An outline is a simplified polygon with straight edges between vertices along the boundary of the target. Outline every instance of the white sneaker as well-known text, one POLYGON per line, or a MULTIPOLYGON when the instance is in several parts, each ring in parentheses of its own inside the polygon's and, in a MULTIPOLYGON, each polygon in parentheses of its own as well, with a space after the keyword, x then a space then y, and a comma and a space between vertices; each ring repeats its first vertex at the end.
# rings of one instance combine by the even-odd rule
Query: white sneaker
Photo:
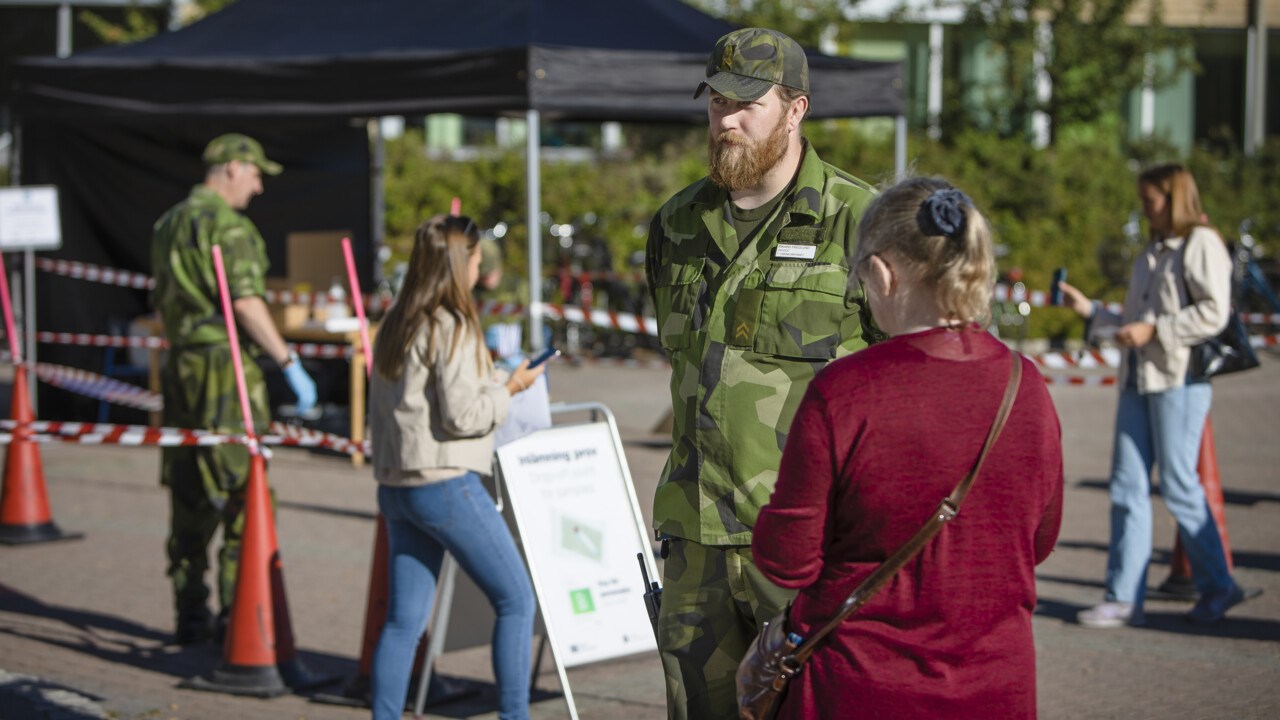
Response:
POLYGON ((1141 610, 1135 610, 1133 603, 1117 602, 1105 602, 1090 608, 1080 611, 1077 615, 1078 623, 1084 627, 1106 629, 1122 627, 1126 625, 1133 626, 1140 626, 1144 624, 1144 618, 1141 610))

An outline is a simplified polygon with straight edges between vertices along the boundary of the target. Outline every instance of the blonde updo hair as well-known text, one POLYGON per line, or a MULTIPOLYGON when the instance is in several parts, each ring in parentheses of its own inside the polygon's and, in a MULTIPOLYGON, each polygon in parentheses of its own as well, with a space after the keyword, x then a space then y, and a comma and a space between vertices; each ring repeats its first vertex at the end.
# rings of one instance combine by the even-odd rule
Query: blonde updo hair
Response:
POLYGON ((954 323, 985 323, 989 316, 995 275, 994 252, 988 223, 969 198, 944 180, 937 178, 911 178, 899 182, 878 195, 867 207, 859 224, 855 267, 860 274, 872 255, 890 255, 896 267, 925 289, 932 289, 937 305, 947 319, 954 323))

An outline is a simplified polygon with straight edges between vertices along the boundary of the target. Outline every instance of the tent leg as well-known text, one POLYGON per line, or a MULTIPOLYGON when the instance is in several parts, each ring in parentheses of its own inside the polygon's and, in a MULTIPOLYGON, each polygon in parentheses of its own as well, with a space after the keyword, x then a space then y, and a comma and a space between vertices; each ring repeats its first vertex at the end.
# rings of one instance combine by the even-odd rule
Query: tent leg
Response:
POLYGON ((529 340, 533 354, 541 351, 544 346, 542 315, 542 282, 540 180, 540 112, 530 108, 526 113, 527 211, 528 245, 529 313, 529 340))
POLYGON ((370 156, 370 256, 372 260, 374 288, 382 279, 381 260, 380 251, 383 245, 385 234, 385 191, 384 182, 386 153, 380 118, 373 118, 368 121, 367 130, 372 148, 370 156))
POLYGON ((903 179, 906 173, 907 159, 907 125, 905 115, 898 115, 895 119, 895 178, 899 180, 903 179))
POLYGON ((422 717, 435 662, 443 652, 451 613, 456 583, 457 562, 450 553, 446 553, 443 560, 434 600, 434 605, 430 622, 428 644, 423 664, 414 705, 414 718, 422 717))

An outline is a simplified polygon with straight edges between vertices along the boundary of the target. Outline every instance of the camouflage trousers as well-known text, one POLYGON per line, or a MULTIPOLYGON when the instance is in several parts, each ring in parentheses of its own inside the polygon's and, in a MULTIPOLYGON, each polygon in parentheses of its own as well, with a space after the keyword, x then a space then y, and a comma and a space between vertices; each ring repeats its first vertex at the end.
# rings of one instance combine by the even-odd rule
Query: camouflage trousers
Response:
MULTIPOLYGON (((229 608, 233 600, 244 520, 244 492, 249 470, 249 452, 244 446, 231 444, 206 447, 175 447, 162 449, 161 483, 170 488, 170 530, 167 543, 168 571, 173 587, 175 609, 178 617, 196 617, 206 613, 209 590, 204 578, 209 566, 208 547, 220 525, 223 530, 223 543, 218 554, 217 580, 221 608, 229 608)), ((172 349, 162 374, 162 390, 165 398, 164 421, 165 426, 242 434, 243 423, 229 347, 222 344, 172 349)), ((253 420, 259 431, 265 427, 270 415, 262 373, 251 356, 242 356, 253 420)))
POLYGON ((749 546, 709 546, 678 538, 670 538, 663 574, 664 582, 658 625, 659 650, 666 681, 668 716, 673 720, 734 720, 738 717, 735 683, 735 672, 750 643, 755 639, 762 624, 784 609, 796 592, 774 586, 754 567, 749 546))

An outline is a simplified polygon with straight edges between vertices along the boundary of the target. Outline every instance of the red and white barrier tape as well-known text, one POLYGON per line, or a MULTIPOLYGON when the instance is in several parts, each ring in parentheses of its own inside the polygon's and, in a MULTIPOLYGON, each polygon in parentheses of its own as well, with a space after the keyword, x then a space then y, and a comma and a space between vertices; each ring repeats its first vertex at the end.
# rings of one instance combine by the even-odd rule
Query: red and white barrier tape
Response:
MULTIPOLYGON (((994 287, 993 300, 997 302, 1021 302, 1026 301, 1032 307, 1049 307, 1047 293, 1042 291, 1028 291, 1022 288, 999 284, 994 287)), ((1273 314, 1259 313, 1240 313, 1243 322, 1254 324, 1280 324, 1280 313, 1273 314)), ((1123 313, 1124 308, 1122 304, 1116 303, 1108 303, 1104 306, 1109 310, 1116 313, 1123 313)))
MULTIPOLYGON (((150 289, 155 282, 145 274, 103 267, 73 261, 36 258, 37 268, 59 275, 140 289, 150 289)), ((543 304, 544 312, 559 319, 629 332, 656 335, 656 322, 652 318, 600 310, 585 312, 576 306, 543 304)), ((305 293, 267 290, 264 297, 267 302, 309 304, 317 300, 340 300, 342 296, 329 293, 305 293)), ((510 316, 524 315, 525 307, 519 304, 487 302, 480 305, 481 315, 510 316)), ((370 296, 366 301, 366 307, 376 310, 385 309, 391 302, 378 296, 370 296)))
POLYGON ((37 341, 41 343, 101 347, 114 347, 153 348, 162 349, 167 347, 169 343, 161 336, 121 336, 41 331, 37 333, 37 341))
POLYGON ((343 358, 351 359, 357 351, 355 346, 339 344, 295 343, 288 343, 289 348, 303 357, 320 358, 324 359, 343 358))
POLYGON ((655 336, 658 334, 657 322, 655 318, 627 313, 619 313, 602 310, 585 311, 577 306, 542 303, 541 307, 546 314, 555 318, 581 324, 588 324, 599 327, 618 330, 625 332, 655 336))
MULTIPOLYGON (((30 439, 35 442, 63 442, 81 444, 110 444, 130 446, 210 446, 224 444, 250 444, 247 436, 188 429, 166 427, 154 428, 146 426, 52 421, 34 421, 23 426, 27 432, 33 433, 30 439)), ((258 440, 261 445, 312 448, 326 448, 347 454, 370 453, 369 441, 358 442, 345 437, 274 422, 258 440)), ((20 426, 14 420, 0 420, 0 428, 12 431, 20 426)), ((11 432, 3 436, 6 441, 13 436, 11 432)))
MULTIPOLYGON (((61 276, 138 289, 152 289, 155 281, 148 275, 136 272, 104 267, 81 262, 46 258, 36 258, 36 268, 61 276)), ((345 299, 345 293, 316 293, 270 290, 265 291, 264 296, 265 302, 288 304, 310 304, 320 301, 337 301, 345 299)), ((390 301, 379 297, 370 297, 365 304, 371 309, 382 310, 389 306, 390 301)))
POLYGON ((1112 386, 1116 384, 1118 379, 1115 375, 1098 376, 1054 376, 1044 375, 1045 384, 1059 384, 1073 386, 1112 386))
POLYGON ((1280 313, 1275 314, 1253 313, 1241 313, 1240 316, 1243 322, 1250 324, 1280 324, 1280 313))
POLYGON ((525 306, 522 304, 487 300, 479 303, 477 307, 478 314, 483 317, 517 317, 525 315, 525 306))
POLYGON ((1116 348, 1090 349, 1077 352, 1059 351, 1026 356, 1043 369, 1052 370, 1079 369, 1118 368, 1122 352, 1116 348))
MULTIPOLYGON (((657 323, 655 318, 635 314, 593 309, 585 312, 580 306, 545 303, 539 303, 541 308, 546 316, 554 319, 638 334, 657 335, 657 323)), ((524 316, 526 308, 523 304, 485 301, 479 304, 478 311, 481 316, 510 317, 524 316)))
MULTIPOLYGON (((321 293, 266 289, 264 293, 264 299, 267 303, 312 305, 321 302, 345 302, 346 298, 345 293, 325 292, 321 293)), ((372 311, 383 311, 391 306, 391 299, 376 295, 364 295, 365 308, 372 311)))
MULTIPOLYGON (((542 303, 545 314, 561 320, 639 334, 657 335, 656 319, 650 317, 594 309, 586 311, 577 306, 542 303)), ((37 268, 59 275, 140 289, 150 289, 154 281, 145 274, 109 268, 73 261, 36 258, 37 268)), ((1028 291, 1021 287, 999 284, 994 287, 993 299, 998 302, 1027 302, 1033 307, 1048 307, 1047 293, 1038 290, 1028 291)), ((319 300, 339 300, 344 298, 336 293, 306 293, 266 290, 265 297, 266 302, 310 304, 319 300)), ((480 304, 480 315, 506 317, 525 315, 525 305, 487 301, 480 304)), ((1269 323, 1280 324, 1280 314, 1241 313, 1245 322, 1259 324, 1269 323)), ((386 310, 391 301, 380 296, 370 296, 365 300, 366 307, 372 310, 386 310)), ((1123 306, 1113 303, 1106 306, 1110 310, 1121 313, 1123 306)))
MULTIPOLYGON (((1123 351, 1118 348, 1106 348, 1102 349, 1091 349, 1074 352, 1060 351, 1026 356, 1043 369, 1052 370, 1077 369, 1119 368, 1123 351)), ((1251 346, 1257 349, 1280 346, 1280 335, 1257 335, 1249 337, 1251 346)))
POLYGON ((151 289, 154 284, 153 280, 145 274, 103 267, 82 262, 36 257, 35 262, 37 268, 57 275, 137 289, 151 289))
MULTIPOLYGON (((41 331, 37 333, 37 340, 42 343, 97 347, 140 348, 149 348, 163 349, 168 347, 167 339, 159 336, 119 336, 41 331)), ((349 345, 329 343, 288 343, 288 347, 303 357, 323 358, 327 359, 352 357, 355 349, 349 345)))
POLYGON ((163 406, 163 399, 160 395, 122 381, 75 368, 46 363, 35 363, 35 374, 39 380, 74 393, 116 404, 148 411, 160 411, 163 406))

